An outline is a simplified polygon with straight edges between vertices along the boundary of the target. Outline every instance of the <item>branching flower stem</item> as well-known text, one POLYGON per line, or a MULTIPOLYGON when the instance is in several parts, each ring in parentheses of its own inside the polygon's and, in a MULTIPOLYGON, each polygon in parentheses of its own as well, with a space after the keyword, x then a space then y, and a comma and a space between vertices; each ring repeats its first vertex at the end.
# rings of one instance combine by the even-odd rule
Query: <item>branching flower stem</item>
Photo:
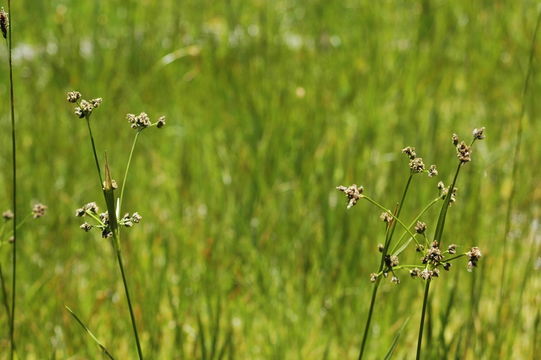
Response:
MULTIPOLYGON (((113 237, 112 241, 115 252, 116 253, 117 261, 121 274, 126 298, 128 305, 131 322, 136 344, 139 359, 143 360, 143 355, 132 304, 121 252, 119 231, 115 208, 114 194, 114 190, 112 187, 112 182, 108 165, 106 160, 105 172, 106 180, 104 183, 102 176, 94 140, 88 115, 86 118, 93 153, 100 182, 100 187, 102 188, 105 200, 107 205, 109 216, 110 225, 113 237)), ((135 145, 132 148, 132 152, 135 145)))
MULTIPOLYGON (((387 253, 389 247, 394 233, 395 228, 397 221, 410 235, 414 236, 398 217, 399 216, 409 188, 412 180, 413 174, 410 173, 401 199, 395 214, 392 214, 394 221, 388 226, 386 234, 385 244, 383 249, 378 273, 382 271, 387 253)), ((364 330, 360 351, 358 359, 362 360, 365 351, 369 330, 377 296, 378 289, 381 282, 381 277, 378 277, 374 285, 367 319, 364 330)), ((367 196, 362 196, 367 200, 381 209, 388 211, 381 205, 367 196)))
MULTIPOLYGON (((447 212, 460 170, 462 166, 466 162, 459 161, 453 180, 448 190, 443 204, 439 215, 434 237, 434 242, 439 246, 441 245, 441 241, 445 224, 447 212)), ((427 304, 429 297, 430 278, 425 283, 425 292, 424 294, 422 311, 419 329, 417 348, 416 356, 416 360, 421 360, 422 340, 427 304)), ((474 138, 470 145, 470 147, 473 145, 477 138, 474 138)))

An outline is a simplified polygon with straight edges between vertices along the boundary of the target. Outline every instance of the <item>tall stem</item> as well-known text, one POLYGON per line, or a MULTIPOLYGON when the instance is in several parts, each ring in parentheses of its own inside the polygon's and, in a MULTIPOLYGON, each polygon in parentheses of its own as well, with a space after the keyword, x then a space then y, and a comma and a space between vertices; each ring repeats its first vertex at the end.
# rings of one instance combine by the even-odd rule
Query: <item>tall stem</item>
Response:
POLYGON ((108 210, 111 230, 113 234, 113 246, 115 250, 118 264, 121 273, 125 294, 127 300, 132 327, 134 333, 139 360, 143 360, 143 356, 139 338, 128 285, 123 263, 120 247, 120 238, 118 224, 116 216, 114 196, 114 190, 112 187, 112 182, 106 157, 105 168, 106 181, 104 184, 101 172, 95 144, 88 116, 87 118, 86 118, 94 156, 102 190, 108 210))
POLYGON ((132 145, 127 164, 124 176, 122 183, 121 194, 120 193, 119 207, 122 211, 123 197, 126 186, 126 183, 131 163, 132 158, 139 134, 140 134, 141 130, 138 130, 135 135, 132 145))
POLYGON ((101 172, 101 170, 97 153, 94 139, 90 123, 90 116, 85 117, 87 125, 89 134, 91 142, 92 149, 99 178, 99 187, 102 188, 103 186, 103 180, 101 172))
MULTIPOLYGON (((10 359, 13 359, 15 350, 14 332, 15 328, 15 305, 16 293, 17 247, 18 240, 17 237, 17 192, 16 169, 16 131, 15 124, 14 101, 13 71, 12 58, 12 28, 13 20, 8 29, 8 55, 9 71, 10 93, 10 108, 11 126, 12 148, 12 190, 13 188, 12 204, 14 217, 13 218, 13 238, 12 261, 12 275, 11 304, 12 302, 10 321, 10 359)), ((11 19, 12 20, 11 4, 11 0, 8 0, 8 13, 11 19)))
MULTIPOLYGON (((379 272, 383 269, 385 258, 393 236, 395 227, 397 222, 400 222, 399 217, 400 213, 408 191, 413 176, 410 172, 410 175, 408 179, 401 199, 396 212, 393 219, 395 219, 386 233, 386 238, 378 272, 379 272)), ((360 350, 358 359, 362 360, 366 346, 368 335, 378 290, 381 280, 379 276, 374 285, 367 320, 365 326, 360 350)), ((369 198, 366 199, 369 201, 379 207, 382 207, 380 205, 369 198)))
POLYGON ((420 360, 421 358, 422 339, 423 333, 426 310, 428 302, 429 289, 431 280, 429 278, 426 282, 424 295, 422 312, 419 330, 417 349, 416 360, 420 360))
POLYGON ((139 359, 143 360, 143 355, 138 333, 137 327, 130 296, 127 280, 124 269, 122 257, 119 245, 118 243, 116 247, 117 260, 118 264, 122 277, 123 284, 128 305, 132 326, 133 332, 135 337, 138 355, 139 359))

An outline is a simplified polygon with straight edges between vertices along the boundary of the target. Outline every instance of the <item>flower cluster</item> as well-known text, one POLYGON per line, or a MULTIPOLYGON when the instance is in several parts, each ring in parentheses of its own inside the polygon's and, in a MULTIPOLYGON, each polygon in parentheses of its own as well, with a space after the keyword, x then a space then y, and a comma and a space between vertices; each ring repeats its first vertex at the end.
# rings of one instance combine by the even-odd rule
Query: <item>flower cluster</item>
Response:
POLYGON ((422 158, 417 156, 416 152, 415 147, 408 146, 402 149, 402 153, 406 154, 409 159, 409 168, 413 174, 418 173, 424 172, 426 171, 429 177, 433 177, 439 175, 437 170, 436 165, 431 165, 427 170, 422 158))
POLYGON ((338 190, 344 192, 346 196, 348 199, 348 203, 347 208, 349 209, 355 205, 363 196, 362 194, 364 190, 363 186, 358 186, 354 184, 348 187, 344 186, 339 186, 335 188, 338 190))
POLYGON ((38 203, 34 205, 32 209, 32 215, 34 219, 40 218, 44 216, 45 216, 46 212, 48 207, 46 205, 39 203, 38 203))
POLYGON ((81 99, 82 96, 80 92, 76 91, 71 91, 67 93, 66 100, 71 103, 76 103, 77 105, 74 110, 75 115, 79 118, 87 118, 92 114, 93 110, 99 107, 102 102, 102 98, 97 98, 89 100, 81 99))
POLYGON ((155 126, 158 128, 162 128, 166 125, 166 120, 165 116, 160 116, 156 122, 152 123, 149 117, 145 112, 141 112, 139 115, 131 114, 127 114, 126 117, 132 129, 135 129, 140 131, 148 127, 155 126))
MULTIPOLYGON (((75 215, 78 217, 83 217, 87 216, 92 219, 95 225, 85 222, 79 227, 86 232, 89 232, 91 229, 96 228, 100 230, 102 238, 108 238, 113 235, 109 224, 109 215, 108 210, 99 214, 99 208, 95 202, 91 202, 75 210, 75 215)), ((126 213, 122 218, 118 220, 119 224, 126 227, 131 227, 140 222, 143 218, 136 211, 132 214, 126 213)))
MULTIPOLYGON (((451 267, 451 262, 464 257, 468 258, 467 267, 469 271, 476 267, 481 256, 481 252, 478 247, 473 247, 467 252, 457 253, 457 245, 452 244, 445 248, 441 247, 441 234, 442 228, 436 228, 436 236, 429 240, 427 233, 428 225, 424 222, 418 220, 420 216, 408 227, 389 210, 387 210, 367 195, 363 195, 364 188, 354 184, 348 187, 342 185, 336 188, 347 196, 347 209, 355 205, 359 199, 364 198, 384 211, 380 214, 380 219, 387 224, 387 227, 400 225, 405 231, 405 235, 410 235, 406 240, 399 240, 398 244, 391 244, 390 240, 384 245, 378 245, 378 249, 382 256, 382 264, 378 272, 370 273, 370 281, 375 282, 382 277, 388 277, 388 273, 392 274, 391 282, 399 284, 400 280, 396 274, 399 270, 407 270, 411 277, 427 280, 440 276, 441 269, 449 271, 451 267), (414 244, 417 252, 420 253, 419 264, 401 265, 398 256, 407 248, 410 243, 414 244)), ((471 148, 474 142, 485 138, 484 132, 485 128, 473 129, 473 140, 469 145, 459 139, 455 133, 452 137, 452 142, 456 149, 459 162, 459 166, 471 161, 471 148)), ((431 177, 438 176, 438 171, 435 165, 430 165, 427 170, 422 158, 418 156, 414 147, 408 146, 401 150, 409 159, 410 176, 418 173, 425 172, 431 177)), ((452 185, 446 186, 442 181, 438 182, 439 195, 434 201, 447 199, 449 206, 456 201, 457 190, 455 186, 456 174, 452 185)))

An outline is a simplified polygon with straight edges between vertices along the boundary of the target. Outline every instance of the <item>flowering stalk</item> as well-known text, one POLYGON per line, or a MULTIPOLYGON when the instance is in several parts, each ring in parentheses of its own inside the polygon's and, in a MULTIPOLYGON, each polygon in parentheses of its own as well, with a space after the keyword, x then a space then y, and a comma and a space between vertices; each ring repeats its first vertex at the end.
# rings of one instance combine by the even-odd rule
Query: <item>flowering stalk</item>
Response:
POLYGON ((13 215, 12 270, 11 297, 11 315, 9 316, 10 352, 10 359, 13 359, 15 350, 14 332, 15 330, 15 310, 16 288, 17 254, 17 241, 15 241, 17 237, 17 229, 16 225, 17 213, 17 193, 16 140, 16 133, 14 107, 14 94, 13 75, 12 52, 12 35, 11 26, 9 26, 9 19, 8 14, 11 14, 11 0, 8 0, 7 4, 8 12, 7 14, 2 7, 0 11, 0 28, 3 38, 7 40, 8 54, 9 76, 10 108, 12 155, 12 201, 13 215))
MULTIPOLYGON (((456 148, 459 161, 453 180, 447 191, 444 202, 440 211, 434 237, 434 241, 429 253, 425 256, 426 262, 426 266, 424 272, 427 274, 426 279, 422 310, 417 343, 416 360, 421 360, 422 345, 422 341, 426 311, 429 299, 429 290, 432 277, 437 277, 440 272, 435 272, 442 259, 439 250, 444 229, 447 212, 452 200, 455 189, 456 182, 461 168, 465 163, 471 161, 471 148, 475 141, 484 139, 484 128, 473 130, 473 139, 469 146, 463 142, 459 143, 457 135, 453 133, 452 141, 456 148), (430 263, 434 265, 433 269, 429 270, 430 263)), ((482 253, 475 246, 468 254, 470 258, 469 268, 476 266, 478 260, 482 253)), ((447 259, 444 266, 447 271, 450 266, 449 262, 461 256, 458 256, 451 259, 447 259)))
MULTIPOLYGON (((375 304, 379 286, 381 282, 381 277, 378 277, 374 285, 371 298, 368 314, 367 320, 365 326, 360 350, 358 359, 362 360, 364 353, 368 336, 370 326, 375 304)), ((378 273, 382 271, 385 263, 385 259, 390 244, 393 236, 396 225, 396 221, 394 221, 387 226, 387 228, 385 244, 383 249, 379 268, 378 273)), ((396 213, 393 217, 396 219, 399 217, 405 198, 412 180, 413 174, 410 174, 407 182, 400 202, 396 211, 396 213)))
POLYGON ((137 130, 132 145, 123 179, 120 197, 116 204, 114 192, 117 188, 116 182, 112 179, 107 157, 105 159, 105 180, 102 175, 90 122, 90 117, 94 109, 98 107, 102 101, 101 97, 90 101, 82 100, 80 92, 72 91, 67 94, 67 100, 71 103, 76 103, 75 113, 78 117, 86 119, 93 154, 99 179, 107 209, 104 213, 98 214, 98 206, 93 202, 87 204, 81 208, 76 210, 76 217, 89 216, 97 224, 93 225, 87 222, 83 223, 80 228, 87 232, 95 227, 101 231, 102 237, 111 238, 122 280, 139 359, 143 360, 143 355, 131 298, 121 250, 120 233, 120 226, 131 227, 135 224, 140 222, 141 216, 136 212, 131 215, 128 213, 120 218, 120 212, 131 161, 140 132, 149 127, 154 126, 161 129, 165 124, 165 117, 161 117, 153 124, 145 112, 138 115, 128 114, 127 118, 133 129, 137 130))

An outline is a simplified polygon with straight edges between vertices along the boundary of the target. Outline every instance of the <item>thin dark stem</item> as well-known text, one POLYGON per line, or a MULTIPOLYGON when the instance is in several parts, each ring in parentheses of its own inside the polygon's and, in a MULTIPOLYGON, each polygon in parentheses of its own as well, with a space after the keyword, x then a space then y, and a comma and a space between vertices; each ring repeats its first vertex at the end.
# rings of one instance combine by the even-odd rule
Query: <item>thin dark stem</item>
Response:
POLYGON ((5 308, 6 313, 8 320, 11 316, 10 310, 9 308, 8 297, 6 289, 5 282, 1 265, 0 263, 0 278, 1 288, 3 300, 3 304, 5 308))
POLYGON ((362 342, 360 352, 358 359, 361 360, 363 357, 364 352, 366 343, 367 342, 368 334, 372 317, 378 290, 381 281, 381 277, 378 277, 375 284, 374 284, 370 305, 368 315, 365 326, 362 342))
POLYGON ((123 264, 120 246, 119 230, 116 216, 114 196, 112 186, 112 182, 106 156, 105 169, 106 183, 103 182, 99 162, 90 124, 88 117, 86 118, 94 156, 99 177, 100 183, 108 209, 111 229, 113 236, 113 243, 117 256, 117 261, 121 272, 123 284, 128 305, 132 326, 135 337, 139 360, 143 360, 143 356, 142 352, 132 305, 127 281, 123 264))
POLYGON ((13 191, 12 204, 14 217, 13 218, 13 233, 12 266, 12 283, 11 304, 12 302, 10 321, 10 359, 13 359, 15 350, 14 332, 15 328, 15 307, 16 292, 17 248, 18 239, 17 234, 17 197, 16 164, 16 131, 15 124, 14 101, 13 69, 12 60, 12 27, 13 21, 11 9, 11 0, 8 0, 8 13, 11 19, 11 23, 8 30, 8 56, 9 70, 10 92, 10 106, 11 126, 12 148, 12 187, 13 191))
MULTIPOLYGON (((414 175, 410 173, 409 177, 405 186, 404 191, 397 209, 395 214, 393 218, 394 220, 388 229, 386 233, 386 238, 384 246, 382 253, 380 264, 378 272, 382 271, 384 265, 385 257, 387 254, 397 222, 400 222, 399 217, 400 213, 408 191, 413 176, 414 175)), ((360 350, 358 359, 362 360, 367 343, 368 335, 378 290, 381 279, 379 276, 374 285, 367 320, 365 326, 360 350)), ((380 205, 374 202, 369 199, 370 201, 379 206, 380 205)))
POLYGON ((132 145, 127 164, 122 184, 121 194, 120 195, 119 206, 120 210, 122 210, 124 191, 125 191, 127 179, 131 163, 132 158, 139 134, 140 134, 141 130, 138 130, 135 135, 132 145))
POLYGON ((117 257, 118 264, 121 272, 125 293, 129 309, 129 311, 136 343, 138 354, 139 360, 143 360, 143 355, 138 334, 138 332, 135 318, 131 301, 127 280, 125 274, 122 257, 121 252, 119 247, 117 245, 116 249, 117 257))
POLYGON ((421 359, 422 337, 423 337, 424 323, 427 305, 428 304, 428 300, 429 290, 431 279, 428 279, 426 282, 424 295, 422 312, 419 330, 417 349, 416 360, 420 360, 421 359))
POLYGON ((97 154, 95 143, 92 131, 90 124, 90 120, 89 116, 85 117, 87 125, 89 134, 94 157, 97 170, 99 178, 99 185, 101 189, 103 186, 103 180, 100 167, 99 160, 97 154))
POLYGON ((440 212, 434 238, 439 247, 441 240, 445 224, 446 216, 452 194, 463 162, 459 162, 451 185, 449 186, 447 194, 440 212))

